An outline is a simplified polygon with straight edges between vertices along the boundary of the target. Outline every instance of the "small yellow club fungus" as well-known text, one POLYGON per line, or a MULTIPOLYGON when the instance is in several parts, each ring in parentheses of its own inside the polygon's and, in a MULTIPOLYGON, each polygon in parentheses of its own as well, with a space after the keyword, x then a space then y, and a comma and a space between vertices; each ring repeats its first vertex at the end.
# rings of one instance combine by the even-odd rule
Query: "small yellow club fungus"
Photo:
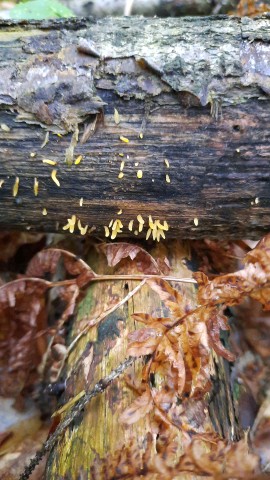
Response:
POLYGON ((113 219, 112 219, 109 224, 109 228, 111 228, 113 224, 113 219))
POLYGON ((82 225, 80 219, 78 221, 78 228, 80 231, 81 235, 85 235, 86 234, 88 229, 88 225, 87 224, 84 228, 82 225))
POLYGON ((16 197, 18 193, 20 180, 19 177, 16 177, 13 187, 13 197, 16 197))
POLYGON ((144 137, 143 132, 140 132, 139 134, 139 138, 142 139, 143 139, 143 135, 144 137))
POLYGON ((38 179, 35 177, 34 180, 34 184, 33 189, 35 197, 36 196, 38 195, 39 185, 38 179))
POLYGON ((137 173, 137 178, 140 179, 143 177, 143 171, 142 170, 138 170, 137 173))
POLYGON ((42 144, 40 148, 42 148, 40 149, 44 148, 49 141, 49 132, 46 132, 43 143, 42 144))
POLYGON ((134 163, 135 167, 138 167, 139 163, 137 162, 134 163))
POLYGON ((4 183, 4 181, 2 178, 0 181, 0 187, 1 189, 4 183))
POLYGON ((125 165, 125 161, 121 161, 120 167, 120 171, 123 171, 125 165))
POLYGON ((256 197, 254 202, 256 205, 259 204, 259 199, 260 198, 256 197))
POLYGON ((118 233, 122 233, 123 224, 122 223, 120 219, 116 219, 113 223, 112 228, 111 240, 115 239, 118 233))
POLYGON ((41 161, 45 164, 53 166, 57 165, 57 162, 53 160, 48 159, 44 159, 41 161))
POLYGON ((121 215, 122 213, 122 209, 120 209, 117 213, 117 215, 121 215))
POLYGON ((165 159, 164 162, 167 168, 171 167, 170 166, 168 159, 165 159))
POLYGON ((134 220, 130 220, 128 226, 129 231, 132 232, 133 228, 133 226, 134 220))
POLYGON ((139 214, 137 217, 138 223, 139 221, 139 226, 138 231, 141 232, 142 232, 144 225, 145 222, 144 221, 141 215, 139 214))
POLYGON ((80 164, 83 157, 81 156, 83 155, 79 155, 75 160, 74 163, 75 165, 79 165, 80 164))
POLYGON ((124 174, 121 170, 118 175, 118 178, 121 179, 123 178, 124 174))
POLYGON ((69 230, 71 234, 72 233, 73 233, 75 228, 76 220, 76 215, 72 215, 72 217, 67 219, 67 223, 63 228, 63 230, 69 230))
POLYGON ((197 227, 199 223, 199 221, 197 217, 195 217, 194 220, 194 225, 197 227))
POLYGON ((81 197, 79 203, 80 207, 84 206, 83 205, 83 197, 81 197))
POLYGON ((139 230, 135 230, 134 232, 134 236, 135 234, 137 236, 139 232, 137 231, 139 230))
POLYGON ((107 239, 110 235, 110 231, 108 227, 109 226, 104 226, 105 233, 105 237, 107 237, 107 239))
POLYGON ((169 183, 171 182, 170 178, 168 174, 166 174, 166 182, 169 183))
POLYGON ((161 236, 164 240, 165 238, 165 231, 169 231, 169 226, 167 222, 165 220, 162 225, 159 219, 153 221, 151 214, 149 217, 149 229, 147 230, 146 239, 147 240, 149 239, 152 234, 153 240, 159 242, 161 236))
POLYGON ((47 214, 47 209, 45 208, 43 208, 42 213, 43 216, 46 216, 47 214))
POLYGON ((55 184, 59 187, 60 187, 60 183, 56 176, 57 174, 57 170, 55 169, 53 169, 51 173, 51 177, 55 184))
POLYGON ((35 153, 37 152, 31 152, 30 155, 31 158, 35 158, 37 154, 35 153))
POLYGON ((127 137, 121 136, 119 137, 122 142, 125 143, 129 143, 129 139, 127 137))
POLYGON ((124 157, 124 153, 119 153, 117 154, 121 157, 124 157))
POLYGON ((5 132, 10 132, 11 129, 6 124, 2 123, 1 126, 1 130, 3 130, 5 132))
POLYGON ((115 107, 114 110, 114 120, 117 125, 120 123, 120 116, 118 111, 115 107))

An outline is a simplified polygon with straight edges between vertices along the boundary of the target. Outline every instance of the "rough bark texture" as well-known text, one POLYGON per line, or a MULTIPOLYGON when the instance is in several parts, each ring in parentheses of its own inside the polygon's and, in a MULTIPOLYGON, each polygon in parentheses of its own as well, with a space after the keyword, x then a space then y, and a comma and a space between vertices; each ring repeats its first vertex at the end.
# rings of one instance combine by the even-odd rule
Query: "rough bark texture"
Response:
POLYGON ((122 209, 123 234, 129 235, 128 222, 134 218, 134 230, 138 229, 137 215, 141 214, 146 221, 142 236, 146 234, 148 216, 168 222, 170 228, 166 235, 192 238, 208 236, 257 237, 269 229, 270 217, 269 158, 270 18, 266 15, 256 19, 227 17, 190 18, 180 19, 109 18, 98 21, 79 19, 61 21, 22 23, 2 22, 0 33, 1 48, 0 59, 0 122, 5 127, 0 132, 1 145, 0 198, 0 227, 52 231, 60 231, 72 214, 94 229, 94 234, 104 237, 104 226, 117 217, 117 212, 122 209), (81 163, 70 167, 66 163, 66 152, 73 136, 74 156, 83 155, 81 163), (95 134, 83 144, 75 140, 78 125, 80 141, 86 125, 95 128, 95 134), (60 188, 50 178, 53 167, 57 169, 60 188), (12 191, 16 176, 20 181, 18 195, 13 198, 12 191), (43 158, 58 161, 56 168, 42 163, 43 158), (45 129, 51 132, 48 144, 41 148, 45 133, 45 129), (39 181, 38 197, 33 194, 34 177, 39 181), (114 108, 120 113, 120 124, 114 122, 114 108), (124 160, 123 179, 118 178, 120 163, 124 160), (120 142, 120 135, 129 138, 129 143, 120 142), (142 170, 143 178, 137 178, 137 170, 142 170), (81 208, 78 203, 82 196, 84 200, 81 208), (170 168, 166 166, 165 159, 169 160, 170 168), (45 207, 48 215, 41 215, 45 207))
MULTIPOLYGON (((133 425, 125 425, 119 422, 120 413, 138 396, 132 389, 128 388, 124 376, 121 376, 103 393, 91 401, 81 416, 65 433, 62 439, 52 451, 47 464, 46 480, 88 478, 101 480, 106 479, 101 473, 94 475, 91 469, 100 458, 105 458, 117 449, 127 447, 132 439, 143 452, 147 434, 151 429, 148 417, 141 419, 133 425)), ((81 338, 76 347, 69 357, 66 374, 67 381, 65 395, 61 399, 63 404, 83 390, 91 391, 97 380, 104 377, 125 359, 128 334, 143 325, 135 322, 131 314, 142 312, 157 316, 167 316, 168 312, 158 295, 145 284, 132 298, 88 331, 87 335, 81 338)), ((214 428, 220 435, 230 440, 239 439, 239 432, 230 385, 229 363, 213 355, 213 369, 212 376, 214 384, 213 393, 205 400, 204 409, 200 400, 196 400, 198 405, 194 410, 191 423, 194 428, 202 426, 206 429, 214 428), (207 414, 207 402, 210 406, 207 414)), ((86 297, 81 304, 71 332, 72 340, 85 325, 97 318, 105 311, 122 299, 137 286, 139 282, 129 281, 107 283, 103 282, 89 287, 86 297)), ((193 273, 182 260, 190 258, 189 244, 172 241, 157 247, 151 252, 155 258, 168 258, 172 267, 171 275, 188 278, 193 273)), ((132 261, 123 261, 116 268, 108 270, 104 257, 94 255, 89 259, 91 266, 101 273, 132 274, 138 273, 132 261)), ((196 304, 196 291, 193 285, 175 285, 174 287, 196 304)), ((138 358, 128 372, 138 374, 142 360, 138 358)), ((182 480, 192 477, 181 474, 178 478, 182 480)), ((181 433, 179 432, 179 453, 181 450, 181 433)))

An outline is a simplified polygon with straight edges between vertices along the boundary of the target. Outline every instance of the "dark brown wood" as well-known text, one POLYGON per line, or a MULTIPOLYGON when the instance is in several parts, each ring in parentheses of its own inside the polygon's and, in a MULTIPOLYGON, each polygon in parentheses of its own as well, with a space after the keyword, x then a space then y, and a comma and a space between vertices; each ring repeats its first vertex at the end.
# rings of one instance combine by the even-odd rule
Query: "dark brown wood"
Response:
POLYGON ((146 235, 150 215, 155 219, 168 222, 170 228, 166 235, 194 238, 203 237, 258 237, 269 229, 270 219, 269 123, 270 119, 269 98, 270 18, 266 15, 256 19, 224 17, 174 19, 114 18, 97 21, 80 19, 61 21, 21 23, 2 22, 0 26, 0 122, 3 126, 1 132, 0 180, 4 180, 0 193, 0 228, 61 232, 68 219, 74 214, 97 235, 104 238, 104 227, 117 218, 124 224, 123 235, 132 236, 127 227, 130 220, 134 220, 133 232, 138 228, 137 215, 141 214, 145 221, 142 237, 146 235), (80 165, 66 165, 66 152, 78 127, 79 141, 74 150, 74 158, 83 155, 80 165), (80 143, 85 129, 90 132, 95 123, 95 132, 84 144, 80 143), (11 196, 16 176, 20 180, 18 196, 11 196), (56 167, 60 188, 51 180, 51 172, 56 167), (39 181, 39 194, 35 197, 33 191, 34 177, 39 181), (42 163, 43 158, 58 161, 55 167, 42 163), (122 180, 118 178, 121 161, 125 161, 122 180), (48 144, 41 148, 46 131, 50 132, 48 144), (120 114, 120 123, 116 124, 114 118, 115 107, 120 114), (130 143, 122 143, 120 136, 128 137, 130 143), (143 171, 143 178, 137 178, 138 169, 143 171), (41 214, 45 207, 48 215, 41 214), (83 197, 83 207, 78 205, 83 197), (165 181, 168 174, 171 183, 165 181))

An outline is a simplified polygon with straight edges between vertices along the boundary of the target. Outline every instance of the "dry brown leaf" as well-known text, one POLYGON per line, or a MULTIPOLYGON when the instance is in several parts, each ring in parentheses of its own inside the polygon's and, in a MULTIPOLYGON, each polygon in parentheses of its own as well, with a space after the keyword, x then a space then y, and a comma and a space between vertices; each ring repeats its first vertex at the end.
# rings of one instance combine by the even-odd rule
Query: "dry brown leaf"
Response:
POLYGON ((208 337, 210 347, 219 355, 225 358, 231 362, 235 361, 235 355, 231 352, 225 348, 220 339, 220 330, 229 330, 228 320, 226 316, 221 313, 218 309, 208 308, 205 312, 208 337))
POLYGON ((136 266, 139 272, 146 274, 162 274, 156 261, 148 252, 137 245, 132 244, 123 242, 119 242, 117 243, 105 243, 98 246, 98 250, 102 252, 106 255, 109 267, 114 267, 122 260, 129 257, 132 261, 136 259, 136 266))
POLYGON ((127 351, 127 355, 133 356, 137 357, 138 356, 148 355, 154 353, 157 346, 166 330, 165 326, 158 322, 154 322, 156 323, 151 323, 151 327, 136 330, 128 335, 129 342, 127 351))
POLYGON ((51 274, 55 273, 61 259, 68 273, 73 276, 77 276, 76 283, 81 287, 87 283, 94 277, 96 277, 95 273, 84 261, 73 254, 65 250, 52 248, 43 250, 36 254, 30 262, 26 271, 26 276, 38 277, 42 277, 49 273, 51 274))
POLYGON ((120 421, 125 424, 130 425, 136 422, 142 418, 152 410, 153 406, 153 402, 151 396, 150 390, 148 387, 147 390, 138 397, 132 403, 120 416, 120 421))
POLYGON ((206 275, 201 272, 194 274, 199 286, 199 301, 202 305, 211 304, 225 304, 228 306, 236 305, 241 302, 244 297, 248 295, 262 303, 265 309, 270 309, 270 299, 269 295, 270 289, 270 233, 260 241, 254 249, 247 254, 244 260, 245 264, 243 269, 234 273, 221 276, 209 281, 206 275))

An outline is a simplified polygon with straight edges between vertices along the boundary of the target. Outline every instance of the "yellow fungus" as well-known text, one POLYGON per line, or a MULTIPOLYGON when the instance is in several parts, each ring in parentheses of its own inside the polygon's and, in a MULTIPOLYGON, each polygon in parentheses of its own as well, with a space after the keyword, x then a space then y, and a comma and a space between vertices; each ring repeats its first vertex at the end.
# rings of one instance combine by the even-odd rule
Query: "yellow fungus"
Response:
POLYGON ((143 132, 140 132, 139 137, 141 139, 143 139, 143 132))
POLYGON ((138 228, 139 232, 142 232, 144 225, 143 223, 139 223, 139 227, 138 228))
POLYGON ((80 164, 81 161, 83 157, 81 156, 83 155, 80 155, 75 159, 74 164, 76 165, 80 164))
POLYGON ((254 201, 255 204, 259 204, 259 199, 257 196, 255 199, 255 203, 254 201))
POLYGON ((39 183, 36 177, 34 179, 34 184, 33 189, 35 197, 36 196, 38 195, 39 183))
POLYGON ((109 224, 109 228, 111 228, 113 223, 113 219, 112 219, 109 224))
POLYGON ((141 215, 139 214, 137 217, 137 219, 140 224, 144 224, 144 221, 141 215))
POLYGON ((2 178, 0 181, 0 187, 1 189, 4 183, 4 181, 2 178))
POLYGON ((43 143, 42 144, 40 148, 41 148, 41 149, 45 147, 49 140, 49 132, 46 132, 43 143))
POLYGON ((171 167, 170 166, 168 159, 165 159, 164 162, 167 168, 171 167))
POLYGON ((123 160, 120 165, 120 171, 123 171, 125 163, 123 160))
POLYGON ((63 228, 63 230, 69 230, 71 234, 72 233, 74 232, 74 230, 76 222, 76 215, 72 215, 72 217, 67 219, 67 223, 63 228))
POLYGON ((81 235, 85 235, 86 234, 88 229, 88 225, 87 225, 84 227, 82 227, 80 219, 78 221, 78 228, 80 231, 81 235))
POLYGON ((80 207, 84 206, 83 205, 83 197, 81 197, 79 203, 80 207))
POLYGON ((136 161, 134 165, 137 167, 139 165, 138 161, 137 163, 136 161))
POLYGON ((149 228, 146 235, 146 240, 148 240, 152 232, 151 228, 149 228))
POLYGON ((135 230, 134 233, 137 237, 138 234, 138 230, 135 230))
POLYGON ((46 216, 47 214, 47 209, 45 208, 43 208, 42 213, 42 215, 46 216))
POLYGON ((47 164, 53 166, 57 165, 57 162, 53 160, 48 159, 44 159, 41 161, 45 164, 47 164))
POLYGON ((121 170, 119 174, 118 173, 118 178, 121 179, 123 178, 124 174, 121 170))
POLYGON ((124 154, 122 153, 117 154, 121 157, 124 157, 124 154))
POLYGON ((197 217, 195 217, 194 220, 194 225, 197 227, 199 223, 199 221, 197 217))
POLYGON ((55 169, 53 169, 51 173, 51 177, 55 184, 59 187, 60 187, 60 183, 56 176, 57 174, 57 170, 55 169))
POLYGON ((130 220, 128 226, 129 231, 131 231, 132 233, 133 228, 133 224, 134 220, 130 220))
POLYGON ((6 124, 2 123, 1 125, 1 129, 6 132, 10 132, 11 129, 6 124))
POLYGON ((59 133, 57 133, 57 136, 61 138, 62 138, 62 135, 59 133))
POLYGON ((30 155, 31 158, 35 158, 37 154, 35 153, 37 152, 31 152, 30 155))
POLYGON ((117 125, 120 123, 120 116, 118 111, 115 107, 114 110, 114 120, 117 125))
POLYGON ((110 232, 108 227, 106 226, 104 226, 105 233, 105 237, 109 237, 110 236, 110 232))
POLYGON ((169 183, 171 183, 169 182, 171 181, 169 176, 167 173, 166 175, 166 182, 169 183))
POLYGON ((119 137, 122 142, 125 143, 129 143, 129 139, 127 137, 121 136, 119 137))
POLYGON ((137 178, 141 179, 143 175, 143 174, 142 170, 138 170, 137 173, 137 178))
POLYGON ((119 215, 123 214, 122 213, 122 209, 121 209, 116 213, 119 215))
POLYGON ((20 180, 19 181, 19 177, 16 177, 13 187, 13 197, 16 197, 18 193, 20 180))

